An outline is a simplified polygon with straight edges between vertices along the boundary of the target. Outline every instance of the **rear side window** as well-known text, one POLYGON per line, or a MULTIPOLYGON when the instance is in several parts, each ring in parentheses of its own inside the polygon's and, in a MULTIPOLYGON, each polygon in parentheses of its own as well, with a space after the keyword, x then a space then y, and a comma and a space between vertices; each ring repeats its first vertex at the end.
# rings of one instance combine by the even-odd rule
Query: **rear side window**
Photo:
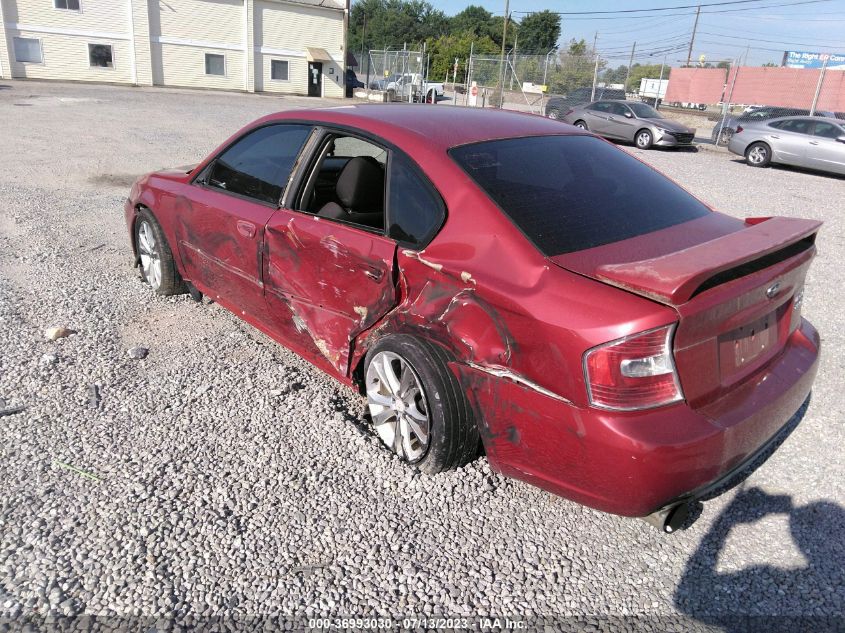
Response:
POLYGON ((805 134, 810 135, 812 132, 813 121, 804 119, 791 119, 785 121, 780 125, 779 129, 794 133, 805 134))
POLYGON ((845 134, 841 128, 833 124, 822 122, 815 122, 814 135, 820 137, 835 139, 845 134))
POLYGON ((206 179, 207 185, 235 194, 251 198, 263 203, 278 204, 296 159, 311 131, 311 126, 295 125, 270 125, 248 133, 223 152, 214 162, 206 179))
POLYGON ((627 239, 699 218, 710 212, 706 206, 661 174, 606 142, 591 136, 543 136, 490 141, 450 149, 451 156, 546 256, 554 256, 627 239))
POLYGON ((388 210, 388 235, 395 240, 417 247, 425 246, 438 230, 445 218, 445 208, 441 199, 432 186, 425 182, 411 162, 395 152, 390 160, 389 175, 388 210))

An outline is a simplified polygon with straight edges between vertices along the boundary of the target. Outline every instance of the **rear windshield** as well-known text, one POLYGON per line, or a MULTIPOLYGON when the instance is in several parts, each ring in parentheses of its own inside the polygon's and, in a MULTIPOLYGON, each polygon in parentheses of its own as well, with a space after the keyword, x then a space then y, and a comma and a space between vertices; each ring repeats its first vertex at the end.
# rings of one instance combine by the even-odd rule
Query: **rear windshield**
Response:
POLYGON ((666 177, 611 144, 594 137, 573 135, 530 137, 490 141, 457 147, 450 150, 451 156, 546 256, 553 256, 598 246, 634 237, 695 219, 709 213, 709 209, 666 177))

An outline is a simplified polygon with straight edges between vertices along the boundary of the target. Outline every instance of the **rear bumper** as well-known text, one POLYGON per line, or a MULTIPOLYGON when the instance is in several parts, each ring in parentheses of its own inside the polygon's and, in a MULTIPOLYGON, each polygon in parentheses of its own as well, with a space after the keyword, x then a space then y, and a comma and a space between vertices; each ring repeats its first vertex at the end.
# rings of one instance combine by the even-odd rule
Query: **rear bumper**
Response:
POLYGON ((461 368, 462 376, 481 418, 482 437, 492 466, 504 473, 599 510, 627 516, 645 516, 683 498, 701 498, 720 493, 733 474, 759 464, 755 458, 764 453, 767 445, 777 446, 775 439, 806 401, 816 374, 820 344, 817 332, 804 320, 777 358, 728 395, 703 409, 693 410, 684 403, 651 411, 617 413, 577 407, 504 380, 473 373, 472 368, 461 368))

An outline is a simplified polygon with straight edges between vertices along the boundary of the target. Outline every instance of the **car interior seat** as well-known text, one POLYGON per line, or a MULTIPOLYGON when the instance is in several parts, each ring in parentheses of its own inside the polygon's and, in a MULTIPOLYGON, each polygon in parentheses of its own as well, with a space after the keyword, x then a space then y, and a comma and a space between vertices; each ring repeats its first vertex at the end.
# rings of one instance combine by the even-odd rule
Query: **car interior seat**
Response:
POLYGON ((317 216, 343 220, 376 228, 382 228, 384 224, 384 195, 385 175, 382 166, 371 156, 359 156, 349 160, 340 173, 336 185, 336 196, 340 203, 332 201, 323 205, 317 213, 317 216))

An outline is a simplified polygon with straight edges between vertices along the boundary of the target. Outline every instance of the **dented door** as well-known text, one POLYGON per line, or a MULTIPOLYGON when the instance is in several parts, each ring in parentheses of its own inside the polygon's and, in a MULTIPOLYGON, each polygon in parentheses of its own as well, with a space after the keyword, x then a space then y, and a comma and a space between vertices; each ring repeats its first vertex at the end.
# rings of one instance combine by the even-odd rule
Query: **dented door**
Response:
POLYGON ((275 213, 266 226, 264 269, 265 295, 271 318, 280 336, 291 342, 290 346, 311 358, 323 358, 341 375, 347 374, 352 339, 375 323, 396 305, 396 297, 394 268, 395 242, 383 236, 361 229, 299 212, 282 209, 275 213))

